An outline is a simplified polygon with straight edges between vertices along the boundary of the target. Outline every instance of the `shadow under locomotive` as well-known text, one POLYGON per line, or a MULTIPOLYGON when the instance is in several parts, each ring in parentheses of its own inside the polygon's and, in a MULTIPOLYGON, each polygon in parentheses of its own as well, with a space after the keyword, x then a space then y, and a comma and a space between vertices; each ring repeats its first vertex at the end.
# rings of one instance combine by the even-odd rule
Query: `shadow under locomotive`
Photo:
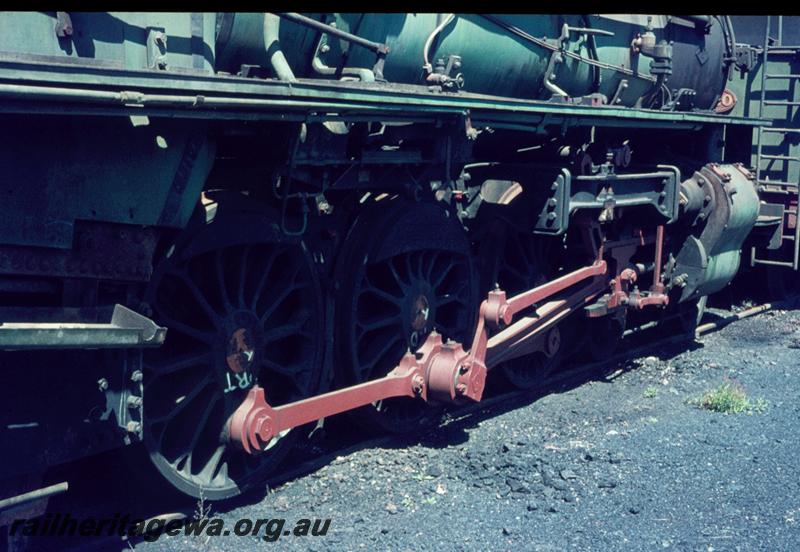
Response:
MULTIPOLYGON (((634 360, 645 354, 667 361, 690 350, 701 349, 703 345, 686 335, 684 339, 667 339, 663 327, 648 328, 624 339, 622 352, 604 362, 588 363, 569 359, 537 389, 508 391, 508 383, 496 378, 490 380, 485 401, 458 408, 452 407, 423 421, 418 432, 406 435, 371 435, 347 422, 348 415, 326 419, 324 430, 313 434, 290 454, 283 466, 295 466, 275 474, 260 488, 226 500, 203 503, 215 515, 224 514, 242 507, 268 502, 270 490, 296 479, 312 474, 333 462, 337 457, 372 448, 400 450, 416 445, 431 449, 447 448, 468 442, 470 430, 485 421, 527 406, 546 396, 571 391, 589 382, 612 383, 620 374, 638 368, 634 360)), ((163 485, 153 485, 153 480, 130 469, 145 461, 146 452, 141 444, 114 450, 49 470, 44 477, 43 484, 68 480, 70 492, 51 498, 43 518, 68 515, 75 520, 116 518, 147 521, 156 517, 175 514, 189 520, 197 517, 198 501, 163 485)), ((63 549, 102 550, 116 543, 123 547, 143 540, 143 536, 101 536, 92 537, 73 536, 31 537, 25 541, 26 549, 63 549)))

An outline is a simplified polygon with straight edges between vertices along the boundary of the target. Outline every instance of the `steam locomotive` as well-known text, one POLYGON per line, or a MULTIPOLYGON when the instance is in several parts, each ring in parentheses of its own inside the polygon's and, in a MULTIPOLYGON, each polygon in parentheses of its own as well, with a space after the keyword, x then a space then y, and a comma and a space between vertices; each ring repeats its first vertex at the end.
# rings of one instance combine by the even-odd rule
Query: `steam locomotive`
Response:
POLYGON ((771 291, 788 294, 798 281, 798 47, 796 18, 639 15, 567 15, 7 12, 0 14, 0 101, 3 216, 0 220, 0 341, 2 345, 0 520, 16 517, 52 492, 38 488, 45 468, 112 448, 141 442, 159 476, 186 494, 215 500, 241 494, 275 469, 310 424, 346 411, 374 429, 413 432, 431 406, 481 399, 488 373, 524 390, 536 387, 578 350, 594 359, 607 358, 633 320, 665 319, 691 330, 709 295, 723 289, 741 269, 760 267, 771 291))

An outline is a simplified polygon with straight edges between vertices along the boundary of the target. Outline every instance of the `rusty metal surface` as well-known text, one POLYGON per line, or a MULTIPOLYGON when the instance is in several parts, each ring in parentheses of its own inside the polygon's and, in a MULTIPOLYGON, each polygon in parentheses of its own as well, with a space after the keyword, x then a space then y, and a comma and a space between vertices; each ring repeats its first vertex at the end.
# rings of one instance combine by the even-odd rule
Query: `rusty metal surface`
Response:
POLYGON ((72 249, 34 248, 20 246, 0 245, 0 274, 77 278, 101 278, 128 281, 147 281, 152 271, 151 261, 159 233, 156 228, 79 221, 75 226, 75 236, 72 249))

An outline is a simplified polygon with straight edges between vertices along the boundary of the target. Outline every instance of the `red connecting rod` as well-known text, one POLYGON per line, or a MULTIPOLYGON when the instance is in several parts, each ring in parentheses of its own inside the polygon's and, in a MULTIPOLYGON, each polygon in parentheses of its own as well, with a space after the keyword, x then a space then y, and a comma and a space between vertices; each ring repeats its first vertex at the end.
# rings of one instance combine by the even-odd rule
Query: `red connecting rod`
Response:
POLYGON ((490 365, 496 365, 502 359, 523 354, 523 344, 542 334, 578 304, 587 302, 608 288, 607 263, 601 259, 590 265, 508 299, 504 291, 496 289, 482 302, 471 349, 467 353, 461 344, 451 341, 443 342, 440 333, 432 332, 416 354, 407 353, 396 367, 385 377, 273 408, 267 403, 263 387, 254 386, 229 420, 229 437, 250 454, 258 453, 275 437, 284 431, 326 417, 364 406, 376 401, 399 396, 419 397, 427 401, 456 402, 466 399, 480 401, 484 389, 487 370, 487 353, 494 352, 490 365), (517 314, 577 284, 591 279, 595 281, 564 299, 543 305, 534 316, 528 316, 511 325, 517 314), (505 329, 490 339, 488 328, 495 330, 505 329))

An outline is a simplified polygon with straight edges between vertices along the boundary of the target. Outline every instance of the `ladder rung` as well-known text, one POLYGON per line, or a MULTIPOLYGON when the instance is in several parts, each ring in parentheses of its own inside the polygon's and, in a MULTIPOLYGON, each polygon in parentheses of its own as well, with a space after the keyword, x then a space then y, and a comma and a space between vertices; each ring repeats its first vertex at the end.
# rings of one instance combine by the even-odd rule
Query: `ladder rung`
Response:
POLYGON ((800 101, 785 101, 771 100, 769 101, 765 101, 764 103, 765 105, 780 106, 796 106, 800 105, 800 101))
POLYGON ((800 161, 800 158, 791 156, 781 155, 762 154, 759 156, 763 159, 774 160, 797 161, 800 161))
POLYGON ((771 127, 762 127, 762 131, 764 132, 777 133, 781 133, 785 134, 790 133, 800 133, 800 129, 787 128, 771 127))
POLYGON ((777 261, 762 259, 752 258, 752 264, 761 264, 773 266, 780 266, 789 267, 793 268, 793 262, 789 261, 777 261))
POLYGON ((767 74, 766 77, 768 79, 800 79, 800 74, 787 74, 783 75, 779 74, 767 74))
POLYGON ((798 183, 792 183, 783 181, 771 180, 758 180, 758 184, 770 186, 798 187, 798 183))
POLYGON ((770 187, 761 185, 760 193, 778 194, 786 196, 796 196, 798 192, 796 188, 791 190, 778 187, 770 187))

